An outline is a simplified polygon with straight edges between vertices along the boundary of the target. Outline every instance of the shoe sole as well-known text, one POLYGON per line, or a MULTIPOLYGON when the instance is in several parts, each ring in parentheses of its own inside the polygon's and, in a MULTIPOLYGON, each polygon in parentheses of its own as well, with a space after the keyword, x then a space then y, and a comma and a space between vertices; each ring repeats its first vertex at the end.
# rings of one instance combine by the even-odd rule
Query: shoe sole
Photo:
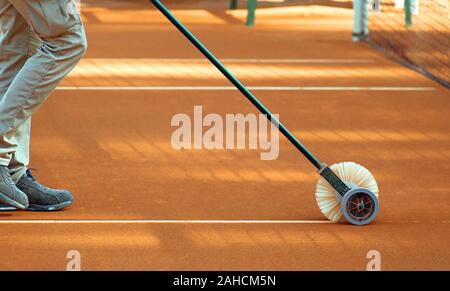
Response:
MULTIPOLYGON (((30 204, 27 210, 34 211, 57 211, 67 207, 71 205, 73 203, 71 202, 66 202, 60 204, 43 206, 41 205, 30 204)), ((5 211, 14 211, 18 210, 17 208, 7 205, 0 205, 0 212, 5 211)))
POLYGON ((65 208, 71 205, 73 201, 69 201, 58 204, 51 205, 47 205, 29 204, 27 210, 34 211, 57 211, 65 208))
POLYGON ((5 195, 1 193, 0 194, 0 200, 1 202, 11 206, 17 209, 25 210, 29 205, 23 205, 19 203, 5 195))
POLYGON ((7 205, 0 205, 0 212, 11 211, 17 211, 18 209, 14 207, 7 205))

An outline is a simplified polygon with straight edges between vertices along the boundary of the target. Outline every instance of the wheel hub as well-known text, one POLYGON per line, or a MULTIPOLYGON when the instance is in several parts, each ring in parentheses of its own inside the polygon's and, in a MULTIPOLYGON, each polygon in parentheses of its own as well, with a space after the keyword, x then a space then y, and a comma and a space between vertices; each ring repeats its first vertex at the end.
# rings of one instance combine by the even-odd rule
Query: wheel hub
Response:
POLYGON ((362 202, 358 204, 358 209, 359 211, 363 211, 365 209, 365 205, 364 202, 362 202))
POLYGON ((374 205, 373 206, 373 201, 371 197, 365 193, 360 192, 354 195, 348 200, 347 205, 347 209, 350 216, 354 219, 360 221, 367 219, 372 214, 374 205))

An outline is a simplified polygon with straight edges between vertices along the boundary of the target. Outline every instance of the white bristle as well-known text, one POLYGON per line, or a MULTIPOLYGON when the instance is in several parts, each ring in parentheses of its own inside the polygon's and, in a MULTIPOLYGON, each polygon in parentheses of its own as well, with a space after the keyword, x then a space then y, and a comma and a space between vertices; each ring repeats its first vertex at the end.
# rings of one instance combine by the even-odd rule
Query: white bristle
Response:
MULTIPOLYGON (((379 194, 379 190, 374 176, 364 167, 354 162, 342 162, 330 166, 330 169, 343 181, 347 183, 351 183, 357 186, 368 189, 375 194, 378 199, 379 194)), ((321 211, 328 219, 334 222, 338 222, 342 217, 342 213, 339 201, 335 191, 322 176, 319 178, 316 189, 316 200, 321 211)))

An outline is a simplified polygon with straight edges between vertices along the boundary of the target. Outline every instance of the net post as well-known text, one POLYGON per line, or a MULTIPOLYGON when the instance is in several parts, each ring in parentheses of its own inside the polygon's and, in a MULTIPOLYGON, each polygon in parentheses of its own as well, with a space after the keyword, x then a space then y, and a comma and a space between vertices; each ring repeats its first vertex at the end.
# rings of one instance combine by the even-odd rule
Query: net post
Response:
POLYGON ((412 25, 412 17, 411 0, 405 0, 405 19, 406 26, 409 27, 412 25))
POLYGON ((367 38, 369 32, 368 25, 368 1, 366 0, 354 0, 353 3, 354 20, 353 31, 353 36, 352 38, 353 42, 358 42, 367 38))
POLYGON ((247 0, 247 4, 248 14, 246 26, 254 26, 255 22, 255 14, 257 6, 257 0, 247 0))

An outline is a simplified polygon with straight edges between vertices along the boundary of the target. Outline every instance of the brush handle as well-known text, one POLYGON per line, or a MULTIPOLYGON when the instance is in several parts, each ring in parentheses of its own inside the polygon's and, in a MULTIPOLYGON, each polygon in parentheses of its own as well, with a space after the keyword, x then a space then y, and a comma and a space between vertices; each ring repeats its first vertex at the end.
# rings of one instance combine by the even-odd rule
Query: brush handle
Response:
POLYGON ((323 168, 324 164, 317 159, 282 123, 245 87, 211 52, 183 25, 159 0, 150 0, 157 9, 181 32, 204 56, 209 59, 214 66, 245 96, 259 111, 266 115, 269 121, 277 127, 280 131, 319 171, 323 168))

